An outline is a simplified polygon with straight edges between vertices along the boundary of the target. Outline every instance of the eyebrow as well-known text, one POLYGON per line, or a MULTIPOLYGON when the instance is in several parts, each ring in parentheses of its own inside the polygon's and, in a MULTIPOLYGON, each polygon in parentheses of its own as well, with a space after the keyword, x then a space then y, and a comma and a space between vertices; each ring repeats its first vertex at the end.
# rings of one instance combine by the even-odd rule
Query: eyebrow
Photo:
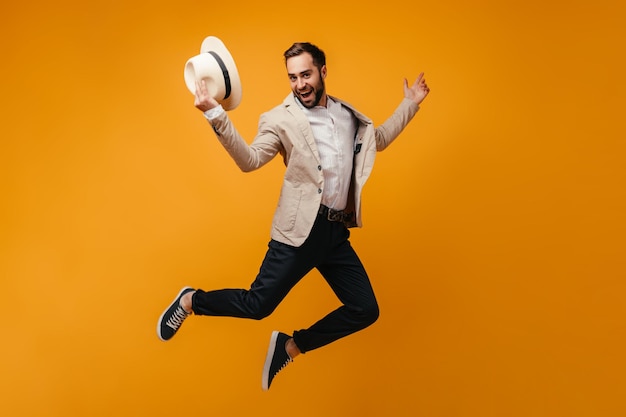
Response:
POLYGON ((311 73, 312 71, 312 69, 308 69, 306 70, 301 72, 297 74, 292 73, 288 73, 288 75, 289 77, 297 75, 303 75, 307 73, 311 73))

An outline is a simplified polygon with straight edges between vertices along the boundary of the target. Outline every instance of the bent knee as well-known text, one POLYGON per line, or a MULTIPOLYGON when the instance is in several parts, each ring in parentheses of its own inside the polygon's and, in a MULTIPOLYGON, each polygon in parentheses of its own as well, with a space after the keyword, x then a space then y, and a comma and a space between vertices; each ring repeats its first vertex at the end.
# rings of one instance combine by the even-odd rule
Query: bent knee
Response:
POLYGON ((366 327, 376 322, 380 315, 379 308, 377 304, 372 304, 356 311, 356 316, 357 314, 358 319, 363 327, 366 327))
POLYGON ((250 311, 248 316, 250 319, 257 320, 261 320, 269 316, 273 313, 274 309, 275 308, 254 308, 256 309, 250 311))
POLYGON ((377 304, 374 304, 374 305, 367 309, 366 312, 366 316, 370 325, 374 323, 379 319, 380 313, 379 308, 377 304))

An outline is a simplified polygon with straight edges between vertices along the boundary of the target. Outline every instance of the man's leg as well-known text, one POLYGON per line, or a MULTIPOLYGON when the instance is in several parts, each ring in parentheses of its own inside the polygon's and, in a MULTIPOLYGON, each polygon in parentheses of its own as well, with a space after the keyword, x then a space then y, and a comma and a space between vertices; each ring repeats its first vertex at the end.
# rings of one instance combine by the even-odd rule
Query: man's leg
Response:
POLYGON ((317 233, 311 236, 316 243, 320 261, 316 265, 342 303, 344 305, 307 329, 294 332, 292 339, 284 333, 273 332, 265 362, 262 385, 265 391, 269 388, 275 376, 299 354, 318 348, 364 328, 373 323, 378 317, 378 306, 369 279, 361 262, 348 241, 349 232, 343 224, 331 222, 323 219, 319 228, 324 233, 317 233))
POLYGON ((343 305, 307 329, 294 332, 293 336, 295 343, 303 353, 320 347, 360 330, 372 324, 377 320, 379 313, 378 305, 366 271, 348 239, 350 232, 339 224, 334 228, 333 239, 336 246, 329 251, 324 260, 317 268, 326 280, 343 305))
POLYGON ((262 263, 257 276, 248 290, 244 289, 223 289, 211 291, 197 290, 191 295, 193 312, 198 315, 225 316, 260 320, 271 314, 288 293, 315 265, 305 249, 293 247, 273 240, 268 244, 268 250, 262 263))
POLYGON ((268 250, 255 280, 249 290, 241 289, 224 289, 212 291, 195 290, 188 288, 183 289, 175 300, 161 316, 157 325, 157 332, 160 339, 165 341, 172 338, 185 320, 192 312, 198 315, 223 316, 256 319, 261 319, 272 313, 277 306, 298 281, 308 272, 312 269, 315 263, 315 251, 308 245, 299 248, 290 246, 273 240, 268 244, 268 250))

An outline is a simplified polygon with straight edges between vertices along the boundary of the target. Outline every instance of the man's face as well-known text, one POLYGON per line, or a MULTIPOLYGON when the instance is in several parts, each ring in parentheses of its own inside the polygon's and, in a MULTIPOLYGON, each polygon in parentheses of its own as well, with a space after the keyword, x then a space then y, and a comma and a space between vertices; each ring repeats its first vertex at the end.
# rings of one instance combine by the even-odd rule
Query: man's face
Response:
POLYGON ((287 71, 292 90, 301 103, 307 108, 312 108, 318 105, 326 106, 326 99, 324 79, 326 75, 326 66, 322 66, 321 70, 314 65, 312 56, 308 53, 303 53, 297 56, 289 58, 286 62, 287 71))

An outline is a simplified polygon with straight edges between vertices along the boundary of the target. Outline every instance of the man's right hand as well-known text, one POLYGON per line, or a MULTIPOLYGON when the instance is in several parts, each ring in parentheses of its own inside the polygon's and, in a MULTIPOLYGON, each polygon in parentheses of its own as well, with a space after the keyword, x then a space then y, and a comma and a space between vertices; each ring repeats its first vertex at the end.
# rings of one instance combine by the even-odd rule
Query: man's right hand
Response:
POLYGON ((197 81, 196 82, 195 101, 194 103, 195 107, 204 112, 218 106, 219 104, 215 99, 208 94, 205 80, 197 81))

